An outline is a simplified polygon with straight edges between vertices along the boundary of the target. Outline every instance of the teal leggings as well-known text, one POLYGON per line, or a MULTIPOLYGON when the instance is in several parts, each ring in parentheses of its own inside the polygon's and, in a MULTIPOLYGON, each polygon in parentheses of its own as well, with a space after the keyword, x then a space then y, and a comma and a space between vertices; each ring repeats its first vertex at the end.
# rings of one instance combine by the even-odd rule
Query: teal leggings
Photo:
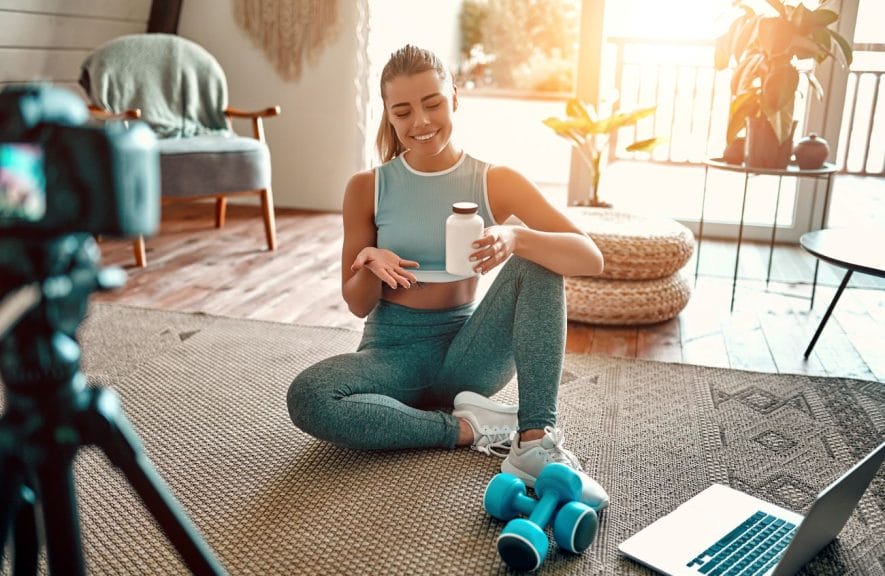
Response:
POLYGON ((455 447, 459 432, 458 420, 450 414, 455 394, 467 390, 491 397, 518 374, 519 426, 522 431, 556 425, 556 402, 565 346, 565 301, 562 277, 534 263, 514 256, 505 264, 478 306, 474 303, 444 310, 419 310, 381 300, 367 318, 363 336, 357 351, 328 358, 302 371, 288 389, 287 406, 293 423, 309 435, 354 449, 397 449, 427 447, 455 447))

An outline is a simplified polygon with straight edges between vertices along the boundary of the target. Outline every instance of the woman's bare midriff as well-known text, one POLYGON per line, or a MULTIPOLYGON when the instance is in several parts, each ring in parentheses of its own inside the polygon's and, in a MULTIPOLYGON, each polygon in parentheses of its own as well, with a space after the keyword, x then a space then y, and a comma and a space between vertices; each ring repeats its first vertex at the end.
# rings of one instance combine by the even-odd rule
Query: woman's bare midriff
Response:
POLYGON ((392 289, 385 285, 382 291, 382 299, 403 306, 419 309, 442 309, 455 307, 472 302, 476 297, 478 278, 469 278, 461 281, 442 283, 419 283, 407 289, 402 288, 392 289))

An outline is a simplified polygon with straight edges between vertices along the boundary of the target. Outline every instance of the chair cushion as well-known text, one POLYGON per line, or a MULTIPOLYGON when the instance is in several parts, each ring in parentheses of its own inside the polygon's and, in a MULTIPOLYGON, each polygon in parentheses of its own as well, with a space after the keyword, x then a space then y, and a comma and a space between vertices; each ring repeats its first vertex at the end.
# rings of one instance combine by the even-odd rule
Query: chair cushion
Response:
POLYGON ((271 182, 270 154, 267 145, 255 139, 246 137, 203 135, 198 137, 162 139, 157 142, 160 154, 162 190, 163 196, 178 197, 182 198, 230 192, 257 190, 268 188, 271 182))

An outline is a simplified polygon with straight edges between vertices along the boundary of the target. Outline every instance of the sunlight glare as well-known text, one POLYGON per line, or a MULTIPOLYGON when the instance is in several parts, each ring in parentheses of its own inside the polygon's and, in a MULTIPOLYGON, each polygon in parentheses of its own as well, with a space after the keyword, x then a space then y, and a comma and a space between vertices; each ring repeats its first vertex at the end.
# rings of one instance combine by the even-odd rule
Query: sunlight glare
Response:
POLYGON ((672 39, 711 39, 722 33, 728 22, 723 22, 723 16, 729 13, 731 6, 731 0, 673 0, 664 2, 657 0, 619 0, 605 3, 607 34, 615 36, 623 36, 672 39))

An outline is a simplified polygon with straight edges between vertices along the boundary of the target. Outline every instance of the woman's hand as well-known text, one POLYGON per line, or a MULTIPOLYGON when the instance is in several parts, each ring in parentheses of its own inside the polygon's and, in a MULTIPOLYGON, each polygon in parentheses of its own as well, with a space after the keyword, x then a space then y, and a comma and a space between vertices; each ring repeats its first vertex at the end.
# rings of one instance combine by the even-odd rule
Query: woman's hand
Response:
POLYGON ((477 250, 470 255, 471 262, 478 262, 474 266, 474 271, 484 274, 503 263, 514 253, 516 246, 516 234, 513 226, 493 226, 486 229, 482 236, 472 244, 477 250))
POLYGON ((352 272, 357 272, 365 268, 369 270, 384 283, 388 285, 392 290, 400 286, 407 288, 417 281, 416 277, 403 267, 411 267, 416 268, 420 265, 414 261, 402 259, 392 251, 369 246, 362 249, 358 254, 351 267, 352 272))

